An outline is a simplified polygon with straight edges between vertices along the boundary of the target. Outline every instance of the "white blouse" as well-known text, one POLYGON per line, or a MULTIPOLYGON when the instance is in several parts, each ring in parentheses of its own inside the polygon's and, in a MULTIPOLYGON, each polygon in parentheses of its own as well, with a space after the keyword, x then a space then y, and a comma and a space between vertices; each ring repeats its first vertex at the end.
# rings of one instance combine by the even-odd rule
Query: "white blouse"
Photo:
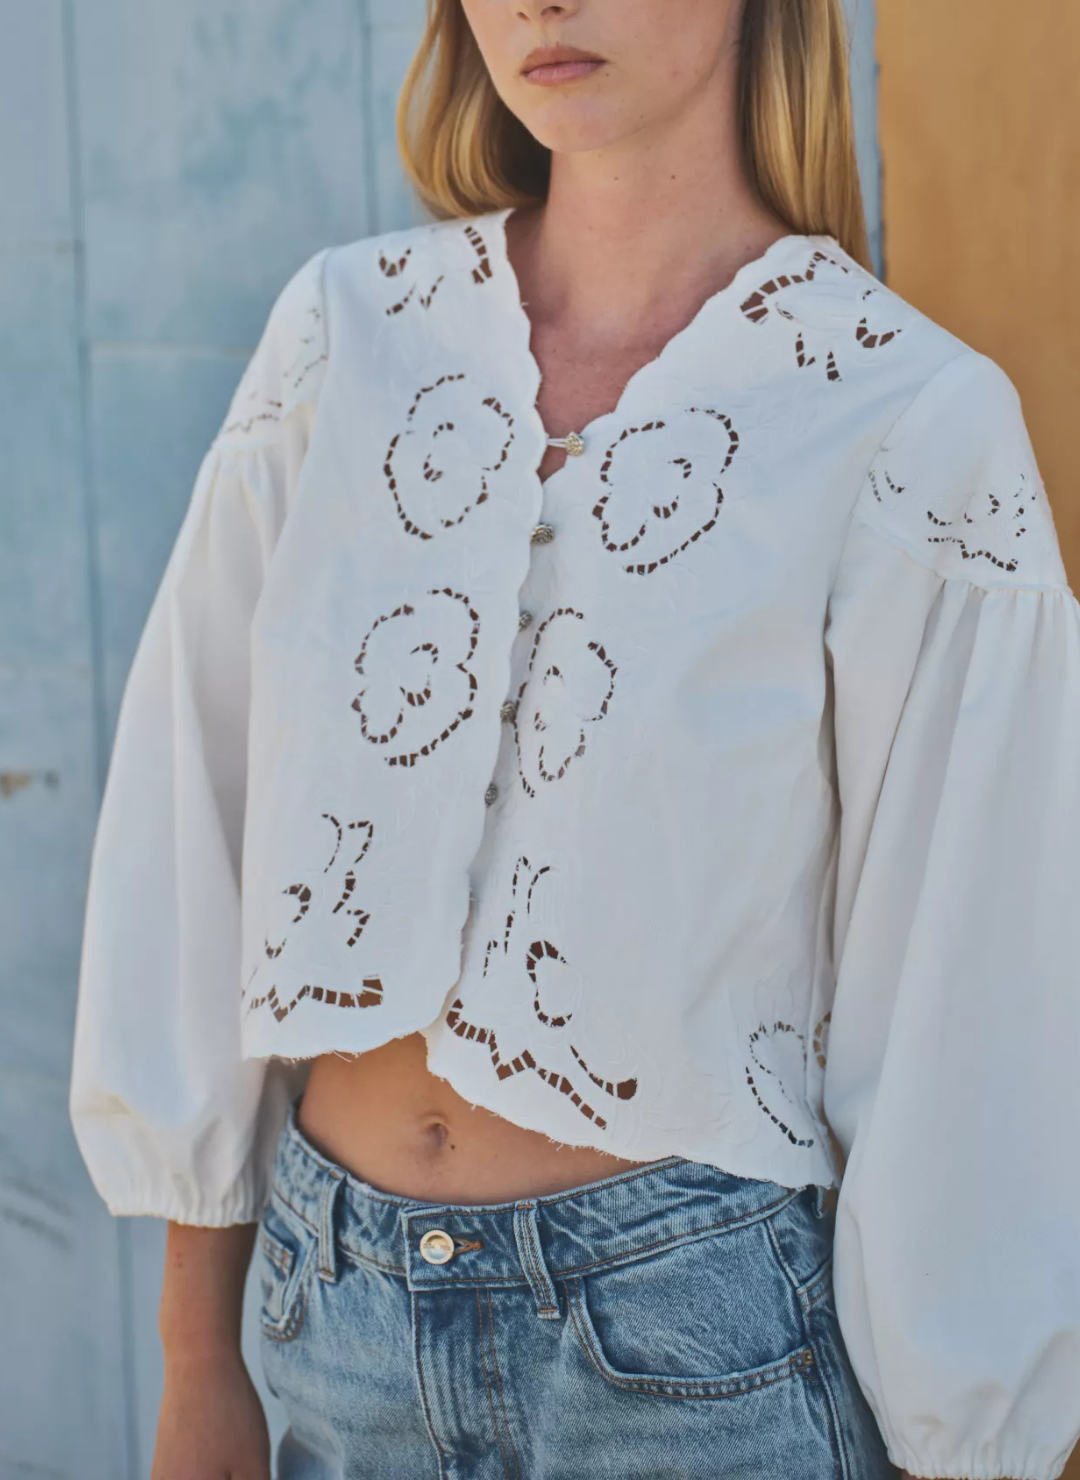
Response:
POLYGON ((431 1068, 470 1101, 553 1138, 641 1160, 677 1154, 785 1185, 834 1184, 846 1159, 836 1235, 836 1296, 849 1352, 897 1464, 925 1477, 1054 1477, 1080 1429, 1080 908, 1080 620, 1014 390, 1002 373, 884 289, 826 237, 787 236, 743 270, 627 386, 615 411, 579 428, 564 468, 540 483, 546 436, 535 406, 539 377, 499 214, 371 239, 319 254, 286 287, 209 453, 138 650, 123 704, 92 869, 71 1100, 81 1150, 111 1210, 211 1225, 256 1219, 264 1205, 272 1145, 307 1058, 425 1032, 431 1068))

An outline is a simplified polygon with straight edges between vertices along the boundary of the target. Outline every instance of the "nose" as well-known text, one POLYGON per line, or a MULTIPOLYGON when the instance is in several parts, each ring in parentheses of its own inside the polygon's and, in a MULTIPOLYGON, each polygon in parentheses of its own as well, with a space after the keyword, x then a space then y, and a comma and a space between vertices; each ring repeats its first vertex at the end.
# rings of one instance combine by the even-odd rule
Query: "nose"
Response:
POLYGON ((572 0, 572 3, 545 4, 545 0, 518 0, 517 13, 520 18, 534 23, 555 21, 567 19, 580 8, 580 0, 572 0))

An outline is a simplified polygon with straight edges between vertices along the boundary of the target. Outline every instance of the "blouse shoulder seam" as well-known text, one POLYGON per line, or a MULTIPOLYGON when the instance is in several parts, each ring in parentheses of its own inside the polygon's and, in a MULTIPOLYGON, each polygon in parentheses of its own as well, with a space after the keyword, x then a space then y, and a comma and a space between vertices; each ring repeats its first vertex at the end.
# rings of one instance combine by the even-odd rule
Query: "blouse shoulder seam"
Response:
MULTIPOLYGON (((998 558, 991 550, 970 550, 951 534, 931 540, 932 550, 884 516, 878 464, 898 438, 903 439, 902 428, 926 397, 933 397, 945 378, 959 373, 962 388, 983 378, 998 391, 1006 390, 1019 405, 1015 387, 995 360, 957 340, 958 350, 943 361, 921 385, 892 422, 870 457, 851 512, 840 559, 841 563, 856 520, 894 548, 902 549, 917 565, 944 581, 955 581, 985 591, 1073 592, 1063 567, 1058 573, 1045 572, 1046 579, 1001 578, 983 566, 971 567, 972 573, 949 568, 942 560, 942 548, 955 542, 962 545, 965 561, 984 555, 990 564, 1012 573, 1017 565, 998 558)), ((951 523, 931 512, 930 516, 939 527, 951 523)), ((897 493, 905 490, 896 488, 886 471, 883 481, 897 493)))
POLYGON ((1047 583, 988 580, 979 580, 960 574, 946 574, 933 562, 921 555, 897 532, 866 516, 860 505, 853 510, 852 525, 857 522, 888 545, 900 551, 924 571, 935 576, 944 584, 965 585, 989 594, 995 592, 1045 594, 1067 593, 1073 595, 1072 586, 1066 581, 1047 583))
MULTIPOLYGON (((962 345, 950 356, 926 379, 920 384, 895 417, 867 460, 865 472, 859 491, 860 497, 866 486, 871 472, 880 454, 901 424, 925 395, 929 393, 946 374, 963 360, 983 358, 968 346, 962 345)), ((858 508, 861 498, 857 496, 853 510, 858 508)))
MULTIPOLYGON (((282 428, 299 409, 318 404, 325 372, 330 356, 330 329, 327 312, 325 278, 327 261, 336 248, 329 246, 312 255, 290 281, 294 283, 305 273, 310 274, 314 300, 306 312, 315 316, 317 328, 305 337, 302 332, 297 334, 296 353, 291 365, 282 368, 282 378, 291 377, 291 386, 282 385, 278 398, 264 397, 262 405, 245 418, 242 413, 226 420, 213 442, 222 449, 239 452, 270 446, 279 440, 282 428)), ((236 408, 235 396, 230 412, 236 408)), ((274 323, 272 314, 267 329, 274 323)))
MULTIPOLYGON (((212 442, 209 450, 216 452, 223 461, 227 457, 241 459, 247 454, 254 453, 279 445, 284 431, 299 414, 309 410, 318 403, 318 396, 298 401, 298 402, 273 414, 265 413, 254 416, 239 429, 222 428, 212 442), (266 423, 258 430, 254 429, 258 423, 266 423)), ((233 426, 239 428, 239 422, 233 426)))
MULTIPOLYGON (((967 355, 975 352, 963 345, 957 352, 941 364, 927 379, 922 382, 893 418, 866 460, 865 467, 852 503, 840 548, 841 552, 833 578, 833 584, 843 562, 843 554, 862 507, 863 495, 878 457, 900 424, 923 395, 949 368, 967 355)), ((863 522, 870 528, 878 528, 863 517, 863 522)))

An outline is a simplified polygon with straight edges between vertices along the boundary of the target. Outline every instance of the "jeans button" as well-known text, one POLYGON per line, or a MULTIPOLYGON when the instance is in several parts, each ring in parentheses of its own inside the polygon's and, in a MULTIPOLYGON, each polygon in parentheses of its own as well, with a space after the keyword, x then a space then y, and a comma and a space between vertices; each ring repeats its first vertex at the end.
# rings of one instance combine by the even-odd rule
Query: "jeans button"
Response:
POLYGON ((423 1259, 430 1264, 437 1265, 445 1264, 453 1258, 455 1251, 454 1241, 450 1235, 441 1229, 433 1229, 426 1232, 421 1238, 419 1244, 419 1251, 423 1259))

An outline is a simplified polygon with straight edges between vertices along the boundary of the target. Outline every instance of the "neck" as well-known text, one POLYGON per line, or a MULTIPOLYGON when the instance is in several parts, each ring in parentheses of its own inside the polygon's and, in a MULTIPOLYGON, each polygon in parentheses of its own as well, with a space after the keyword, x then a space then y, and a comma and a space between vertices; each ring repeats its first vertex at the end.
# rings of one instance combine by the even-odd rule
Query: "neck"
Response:
POLYGON ((521 218, 516 227, 518 257, 524 270, 523 286, 533 321, 570 318, 601 337, 626 338, 628 324, 652 320, 659 304, 667 304, 665 316, 689 318, 706 298, 726 285, 742 265, 757 258, 788 230, 760 204, 744 175, 736 133, 733 88, 713 90, 680 115, 612 148, 588 153, 553 155, 549 196, 542 210, 521 218))

